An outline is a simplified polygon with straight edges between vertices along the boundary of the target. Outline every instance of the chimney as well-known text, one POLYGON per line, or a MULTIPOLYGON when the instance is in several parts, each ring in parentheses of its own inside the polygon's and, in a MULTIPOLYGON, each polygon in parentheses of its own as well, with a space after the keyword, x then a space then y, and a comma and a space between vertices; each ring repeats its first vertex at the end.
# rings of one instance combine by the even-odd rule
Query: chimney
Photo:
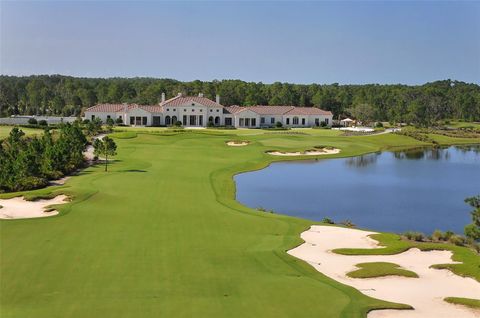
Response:
POLYGON ((161 97, 161 101, 162 103, 165 102, 165 98, 166 100, 165 96, 166 97, 164 92, 162 92, 161 97))
POLYGON ((203 97, 203 93, 199 93, 198 96, 199 97, 203 97))
POLYGON ((217 94, 216 97, 216 103, 219 104, 220 104, 220 95, 217 94))

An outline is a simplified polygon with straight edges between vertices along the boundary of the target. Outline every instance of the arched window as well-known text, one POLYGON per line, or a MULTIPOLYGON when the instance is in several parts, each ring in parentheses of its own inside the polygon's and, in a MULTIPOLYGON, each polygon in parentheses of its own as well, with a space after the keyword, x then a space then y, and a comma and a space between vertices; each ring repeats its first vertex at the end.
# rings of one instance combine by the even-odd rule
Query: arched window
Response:
POLYGON ((172 116, 171 123, 172 121, 172 125, 175 125, 177 121, 178 121, 176 116, 172 116))
POLYGON ((215 118, 215 125, 220 125, 220 117, 218 116, 216 117, 215 118))
POLYGON ((212 117, 211 115, 208 119, 209 124, 210 122, 213 123, 214 121, 213 115, 212 117))
POLYGON ((170 116, 166 116, 165 119, 165 125, 167 126, 171 125, 171 120, 170 116))
POLYGON ((293 125, 298 125, 299 123, 299 118, 297 117, 293 117, 293 125))

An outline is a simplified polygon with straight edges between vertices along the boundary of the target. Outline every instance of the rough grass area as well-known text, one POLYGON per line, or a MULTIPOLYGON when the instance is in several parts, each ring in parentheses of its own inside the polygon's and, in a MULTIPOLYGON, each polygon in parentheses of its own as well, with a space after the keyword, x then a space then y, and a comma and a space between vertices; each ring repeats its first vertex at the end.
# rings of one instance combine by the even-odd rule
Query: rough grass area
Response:
POLYGON ((407 270, 402 268, 397 264, 392 263, 388 262, 373 262, 369 263, 362 263, 354 265, 360 269, 347 273, 347 276, 354 278, 369 278, 389 276, 400 276, 407 277, 418 278, 418 276, 415 272, 407 270))
MULTIPOLYGON (((169 133, 155 133, 126 129, 137 133, 137 137, 128 139, 117 138, 118 156, 105 173, 102 166, 92 166, 71 178, 64 185, 24 193, 4 194, 0 197, 24 194, 31 198, 63 193, 72 198, 71 202, 58 206, 59 216, 50 218, 0 221, 0 278, 0 317, 66 317, 73 318, 96 317, 310 317, 366 317, 368 311, 383 308, 410 308, 406 306, 373 299, 348 286, 343 285, 319 273, 306 263, 290 256, 285 251, 301 243, 300 234, 311 225, 310 221, 276 214, 264 213, 246 207, 235 201, 233 175, 242 171, 259 169, 276 160, 294 160, 294 158, 273 158, 265 153, 272 138, 280 150, 291 151, 295 148, 309 149, 318 144, 342 149, 340 154, 322 156, 328 158, 356 155, 388 149, 418 146, 423 144, 409 137, 390 134, 364 137, 341 137, 329 130, 308 130, 309 135, 285 135, 265 134, 259 130, 176 132, 160 129, 169 133), (242 138, 251 142, 248 147, 225 148, 225 141, 242 138)), ((477 259, 460 258, 469 264, 472 274, 479 275, 477 259)))
POLYGON ((124 139, 129 139, 137 137, 137 133, 133 131, 126 131, 122 132, 115 132, 109 135, 109 136, 113 138, 124 139))
POLYGON ((476 309, 480 309, 480 300, 478 299, 474 299, 455 297, 448 297, 443 300, 449 303, 467 306, 468 307, 476 309))

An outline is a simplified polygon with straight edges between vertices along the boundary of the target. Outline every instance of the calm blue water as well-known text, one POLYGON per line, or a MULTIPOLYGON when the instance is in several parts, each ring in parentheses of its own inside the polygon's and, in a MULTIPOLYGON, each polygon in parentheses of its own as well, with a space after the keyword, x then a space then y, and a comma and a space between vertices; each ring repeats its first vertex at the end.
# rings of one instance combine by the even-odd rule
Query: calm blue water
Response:
POLYGON ((436 229, 453 231, 463 234, 463 227, 471 222, 469 213, 472 209, 463 201, 466 197, 480 194, 480 146, 467 146, 438 149, 421 149, 399 152, 385 152, 350 158, 276 163, 262 170, 240 174, 235 177, 237 188, 237 200, 244 204, 253 208, 262 207, 276 212, 318 221, 327 216, 337 222, 348 219, 360 227, 383 231, 402 232, 409 230, 419 231, 430 234, 436 229))

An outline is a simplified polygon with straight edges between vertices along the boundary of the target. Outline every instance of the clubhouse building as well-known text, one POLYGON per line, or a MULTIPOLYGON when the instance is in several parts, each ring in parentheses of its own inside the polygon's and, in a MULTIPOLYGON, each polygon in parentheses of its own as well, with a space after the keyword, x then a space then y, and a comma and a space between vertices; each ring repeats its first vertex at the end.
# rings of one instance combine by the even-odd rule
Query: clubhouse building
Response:
POLYGON ((124 124, 134 126, 171 126, 180 121, 184 127, 204 127, 208 125, 219 126, 232 126, 238 128, 255 128, 275 126, 279 122, 288 127, 308 127, 325 125, 331 126, 333 116, 331 112, 312 107, 278 106, 231 106, 227 107, 220 104, 220 99, 218 94, 215 101, 209 99, 200 94, 196 96, 184 96, 180 94, 166 101, 165 94, 162 94, 162 101, 157 105, 117 104, 99 104, 88 108, 85 112, 85 119, 100 118, 104 123, 110 118, 114 120, 121 119, 124 124))

